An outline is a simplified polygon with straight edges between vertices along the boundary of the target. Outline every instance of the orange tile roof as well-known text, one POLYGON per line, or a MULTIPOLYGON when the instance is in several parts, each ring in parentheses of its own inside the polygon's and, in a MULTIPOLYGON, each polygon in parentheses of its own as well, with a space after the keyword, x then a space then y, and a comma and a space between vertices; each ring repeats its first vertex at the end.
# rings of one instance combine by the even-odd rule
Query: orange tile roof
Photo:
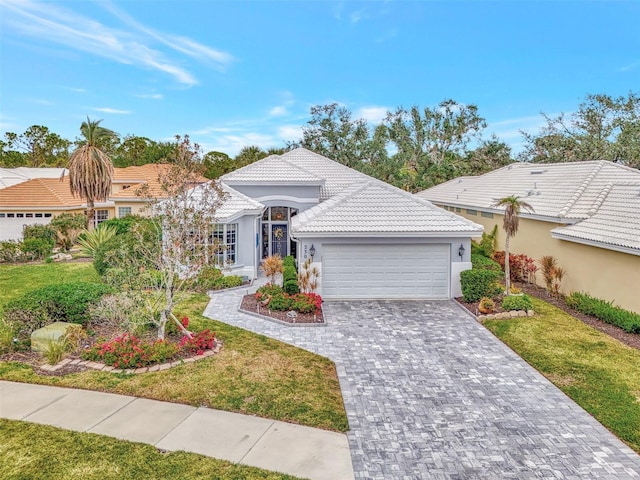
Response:
POLYGON ((70 194, 69 179, 68 175, 62 179, 56 178, 40 178, 34 179, 9 187, 0 190, 0 207, 4 208, 15 207, 49 207, 53 208, 68 207, 80 207, 86 204, 85 199, 74 197, 70 194))

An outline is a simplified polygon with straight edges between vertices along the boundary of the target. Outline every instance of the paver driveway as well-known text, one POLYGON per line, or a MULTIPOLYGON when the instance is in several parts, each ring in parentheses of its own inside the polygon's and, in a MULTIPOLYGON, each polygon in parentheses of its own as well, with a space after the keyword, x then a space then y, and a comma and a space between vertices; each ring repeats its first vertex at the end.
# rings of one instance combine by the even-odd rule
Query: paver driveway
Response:
POLYGON ((452 301, 430 302, 388 302, 382 301, 328 302, 324 305, 328 327, 287 327, 240 313, 237 309, 244 290, 215 295, 206 310, 206 315, 298 346, 331 358, 336 364, 350 424, 349 439, 355 477, 361 479, 470 479, 589 478, 612 479, 640 478, 640 457, 522 360, 452 301))

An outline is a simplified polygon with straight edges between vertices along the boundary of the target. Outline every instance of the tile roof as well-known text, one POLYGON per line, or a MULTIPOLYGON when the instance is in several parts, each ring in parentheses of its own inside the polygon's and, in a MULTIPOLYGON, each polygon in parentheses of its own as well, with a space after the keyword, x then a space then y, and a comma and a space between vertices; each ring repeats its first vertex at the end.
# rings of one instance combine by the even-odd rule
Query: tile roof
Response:
POLYGON ((74 197, 70 194, 69 180, 68 174, 63 179, 57 178, 39 178, 26 181, 0 190, 0 208, 15 208, 36 207, 41 208, 82 207, 86 205, 85 199, 74 197))
POLYGON ((494 202, 498 199, 513 195, 519 196, 533 207, 535 215, 571 220, 586 219, 597 210, 602 199, 602 193, 607 185, 640 180, 640 171, 607 161, 586 161, 549 164, 515 163, 510 165, 477 177, 460 177, 415 194, 436 203, 489 209, 494 202))
POLYGON ((217 216, 220 220, 224 220, 228 221, 233 218, 245 213, 249 213, 260 214, 265 207, 263 204, 231 188, 227 185, 220 183, 220 186, 226 194, 225 200, 222 206, 217 211, 217 216))
MULTIPOLYGON (((171 169, 172 165, 168 164, 148 164, 140 166, 132 166, 124 168, 114 168, 113 184, 132 183, 131 187, 113 194, 109 197, 115 200, 132 199, 145 200, 139 193, 144 183, 149 185, 147 194, 155 198, 162 198, 166 196, 162 189, 161 184, 160 177, 171 169)), ((205 183, 209 180, 204 177, 200 177, 198 181, 205 183)))
POLYGON ((633 184, 622 184, 610 185, 602 191, 601 199, 597 210, 592 216, 573 225, 555 228, 551 231, 553 237, 608 245, 613 249, 633 249, 635 254, 640 254, 640 182, 633 184))
POLYGON ((378 180, 372 179, 366 182, 354 183, 337 195, 303 212, 292 218, 292 231, 294 235, 315 234, 357 235, 418 235, 423 237, 433 233, 439 236, 444 234, 470 236, 478 236, 482 233, 483 227, 461 217, 434 206, 431 202, 424 200, 378 180))
POLYGON ((15 168, 0 168, 0 189, 21 183, 36 178, 60 178, 64 172, 68 171, 64 168, 42 168, 20 167, 15 168))
POLYGON ((288 161, 283 156, 271 155, 265 158, 224 175, 220 179, 229 185, 238 184, 253 184, 258 183, 281 184, 306 184, 319 185, 323 183, 322 179, 311 172, 288 161))
POLYGON ((220 177, 222 181, 232 186, 236 184, 260 184, 264 183, 279 184, 299 184, 320 185, 320 201, 325 200, 338 193, 354 183, 371 180, 371 177, 303 148, 298 148, 279 156, 273 155, 220 177))

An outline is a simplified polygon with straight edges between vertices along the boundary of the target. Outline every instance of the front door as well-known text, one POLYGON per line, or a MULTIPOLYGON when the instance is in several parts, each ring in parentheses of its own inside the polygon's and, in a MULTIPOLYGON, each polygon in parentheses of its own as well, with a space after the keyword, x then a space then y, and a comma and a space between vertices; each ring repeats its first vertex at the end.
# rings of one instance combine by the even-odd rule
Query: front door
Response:
POLYGON ((287 227, 288 229, 288 224, 271 224, 271 255, 279 255, 282 259, 288 255, 288 245, 289 241, 287 227))

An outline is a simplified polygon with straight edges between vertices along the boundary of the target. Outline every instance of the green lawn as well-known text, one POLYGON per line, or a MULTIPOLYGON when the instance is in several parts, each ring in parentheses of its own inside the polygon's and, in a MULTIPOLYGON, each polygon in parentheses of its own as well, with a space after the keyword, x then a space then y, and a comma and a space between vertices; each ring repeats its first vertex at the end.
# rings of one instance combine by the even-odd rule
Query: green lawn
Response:
POLYGON ((629 347, 590 327, 566 313, 534 297, 534 309, 538 316, 505 320, 489 320, 484 322, 485 326, 530 364, 539 371, 634 450, 640 453, 640 351, 629 347))
POLYGON ((0 419, 0 476, 6 480, 116 480, 125 479, 166 480, 240 480, 295 480, 296 477, 240 465, 195 454, 182 452, 163 453, 150 445, 119 440, 99 435, 68 431, 49 426, 0 419))
MULTIPOLYGON (((138 375, 115 374, 95 371, 90 371, 58 377, 40 376, 30 366, 15 362, 0 362, 0 379, 12 381, 53 385, 110 392, 249 414, 341 432, 349 429, 334 363, 328 359, 269 338, 205 318, 201 315, 208 301, 207 295, 193 295, 177 309, 178 316, 189 315, 191 329, 211 328, 224 343, 221 352, 213 357, 163 371, 138 375)), ((15 282, 17 278, 25 279, 30 288, 75 275, 81 278, 93 278, 92 264, 74 264, 58 265, 51 264, 13 267, 0 266, 0 292, 8 282, 15 282)))
POLYGON ((78 281, 101 282, 91 263, 81 263, 62 263, 14 265, 0 265, 0 305, 5 303, 23 293, 47 285, 72 281, 78 281))

